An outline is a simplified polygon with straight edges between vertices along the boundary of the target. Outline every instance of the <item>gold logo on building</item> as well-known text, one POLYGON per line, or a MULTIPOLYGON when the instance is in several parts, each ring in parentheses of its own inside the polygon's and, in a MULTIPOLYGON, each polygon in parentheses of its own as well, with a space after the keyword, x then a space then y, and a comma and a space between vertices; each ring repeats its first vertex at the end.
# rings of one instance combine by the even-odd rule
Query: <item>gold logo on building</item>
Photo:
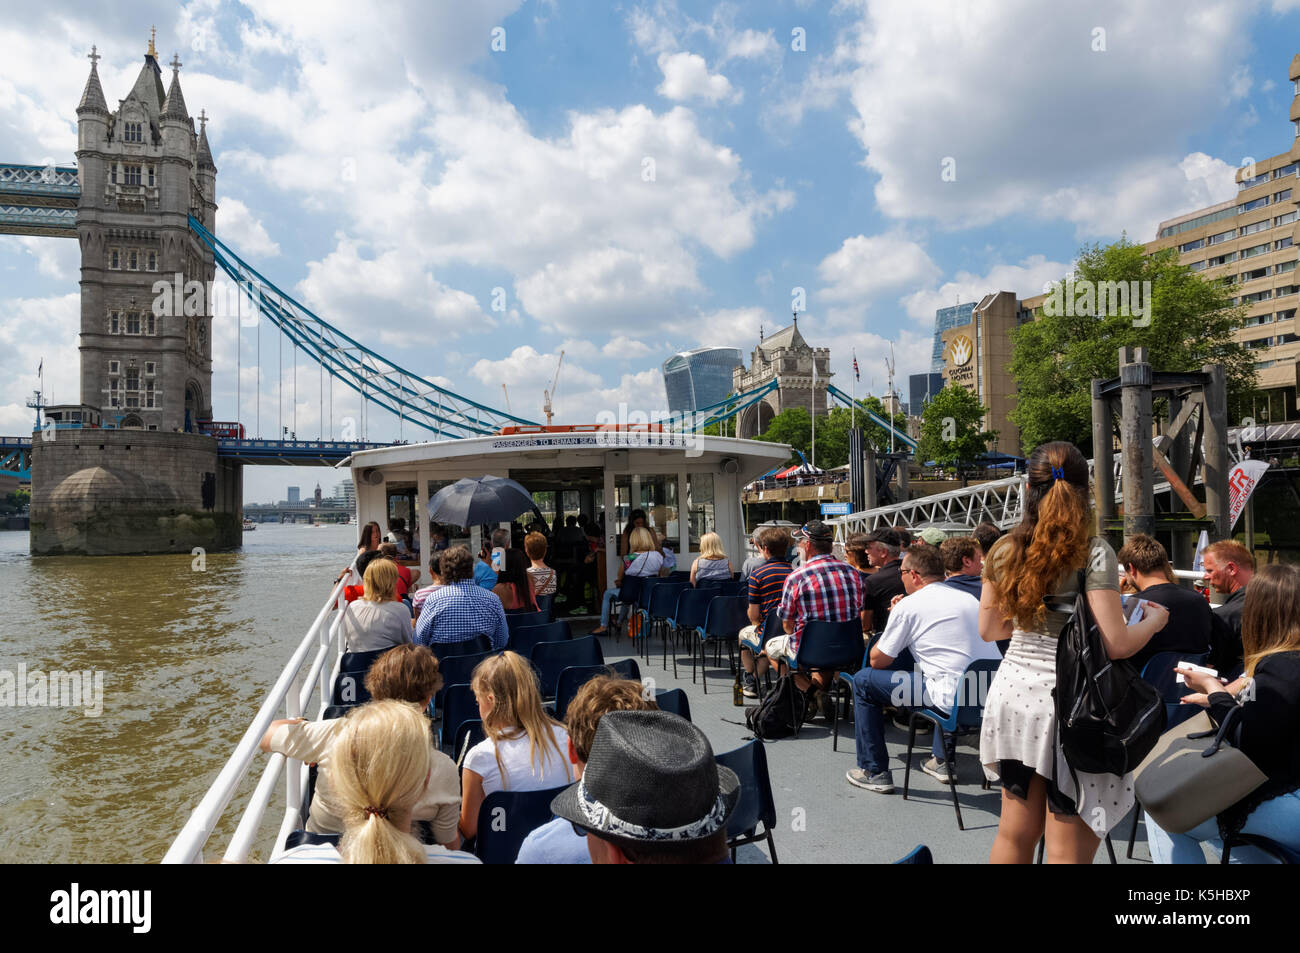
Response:
POLYGON ((973 355, 973 344, 971 338, 963 334, 959 334, 950 339, 948 347, 948 359, 953 366, 960 367, 966 365, 971 359, 973 355))

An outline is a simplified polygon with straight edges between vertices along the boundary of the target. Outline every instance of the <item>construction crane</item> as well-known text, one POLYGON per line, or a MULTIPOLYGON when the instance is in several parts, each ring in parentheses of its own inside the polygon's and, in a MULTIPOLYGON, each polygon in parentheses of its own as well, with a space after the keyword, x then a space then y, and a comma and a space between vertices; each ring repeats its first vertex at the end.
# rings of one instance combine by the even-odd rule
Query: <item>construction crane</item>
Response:
POLYGON ((554 377, 551 386, 550 390, 544 390, 544 397, 543 412, 545 416, 547 426, 551 424, 553 415, 552 410, 552 399, 555 393, 559 374, 565 351, 562 349, 560 353, 554 377))
POLYGON ((510 405, 507 387, 506 388, 506 384, 502 383, 503 395, 504 393, 507 409, 507 413, 510 413, 510 405))

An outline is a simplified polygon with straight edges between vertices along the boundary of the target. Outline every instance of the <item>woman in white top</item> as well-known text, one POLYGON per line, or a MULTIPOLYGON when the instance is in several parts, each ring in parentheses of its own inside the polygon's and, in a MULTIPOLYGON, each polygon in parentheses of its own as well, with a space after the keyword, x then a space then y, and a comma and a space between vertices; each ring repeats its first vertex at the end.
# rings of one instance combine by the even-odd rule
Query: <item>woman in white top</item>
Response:
POLYGON ((332 750, 332 786, 342 807, 345 829, 337 850, 327 845, 297 847, 283 854, 276 862, 294 863, 402 864, 476 862, 472 855, 434 845, 423 845, 410 833, 412 810, 423 794, 433 768, 433 751, 430 744, 428 720, 415 705, 393 700, 371 702, 350 712, 332 750))
POLYGON ((359 652, 385 649, 412 642, 413 629, 411 612, 403 602, 397 600, 396 587, 399 576, 397 565, 389 559, 379 558, 371 561, 364 573, 364 591, 362 597, 347 605, 341 623, 341 634, 348 651, 359 652))
POLYGON ((709 532, 702 537, 700 543, 700 555, 693 563, 690 574, 691 585, 696 586, 700 581, 719 580, 730 580, 732 576, 732 568, 723 546, 720 536, 715 532, 709 532))
POLYGON ((516 653, 507 651, 490 657, 476 667, 471 683, 487 738, 467 752, 462 775, 462 799, 460 829, 465 838, 476 836, 479 810, 486 796, 496 791, 532 791, 565 785, 573 781, 568 758, 568 736, 565 728, 545 714, 535 675, 529 662, 516 653))
POLYGON ((602 635, 606 633, 610 622, 610 614, 613 602, 620 590, 625 575, 644 577, 657 576, 664 564, 664 558, 658 547, 659 543, 653 531, 643 527, 633 528, 629 538, 630 553, 622 558, 615 584, 612 588, 606 590, 602 604, 601 623, 599 628, 592 631, 591 635, 602 635))

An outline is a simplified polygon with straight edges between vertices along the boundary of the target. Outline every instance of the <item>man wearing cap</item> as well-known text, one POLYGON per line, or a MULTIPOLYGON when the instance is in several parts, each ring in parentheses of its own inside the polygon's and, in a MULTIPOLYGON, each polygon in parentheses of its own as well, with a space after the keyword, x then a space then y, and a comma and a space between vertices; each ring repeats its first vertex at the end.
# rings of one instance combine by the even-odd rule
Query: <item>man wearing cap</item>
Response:
POLYGON ((552 800, 552 813, 586 834, 591 861, 596 864, 643 863, 728 863, 726 824, 740 799, 739 778, 730 769, 717 765, 709 741, 694 724, 672 713, 657 711, 612 711, 600 718, 582 778, 552 800))
POLYGON ((901 555, 902 543, 896 531, 883 527, 867 535, 867 553, 870 564, 877 569, 866 581, 864 589, 863 614, 864 632, 882 632, 887 624, 891 603, 895 597, 905 594, 901 573, 901 555))
MULTIPOLYGON (((804 627, 808 621, 844 622, 855 618, 863 611, 863 583, 858 571, 832 554, 833 529, 819 520, 813 520, 793 534, 802 558, 800 566, 787 577, 778 611, 786 634, 767 641, 764 654, 779 667, 796 657, 804 627)), ((813 686, 824 693, 834 676, 834 672, 816 672, 810 677, 795 671, 793 679, 798 690, 806 692, 813 686)))

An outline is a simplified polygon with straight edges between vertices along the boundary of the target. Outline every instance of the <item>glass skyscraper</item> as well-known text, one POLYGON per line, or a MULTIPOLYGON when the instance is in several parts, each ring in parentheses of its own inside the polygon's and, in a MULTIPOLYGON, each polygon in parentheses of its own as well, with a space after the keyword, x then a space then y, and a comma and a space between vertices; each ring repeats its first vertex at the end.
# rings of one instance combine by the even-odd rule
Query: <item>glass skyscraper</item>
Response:
POLYGON ((669 410, 674 413, 690 413, 724 400, 732 391, 733 369, 743 364, 740 350, 732 347, 701 347, 673 355, 663 365, 663 374, 669 410))
POLYGON ((942 373, 945 365, 943 354, 943 346, 942 334, 950 329, 971 323, 975 302, 968 302, 951 307, 937 309, 933 343, 931 372, 936 373, 942 373))

